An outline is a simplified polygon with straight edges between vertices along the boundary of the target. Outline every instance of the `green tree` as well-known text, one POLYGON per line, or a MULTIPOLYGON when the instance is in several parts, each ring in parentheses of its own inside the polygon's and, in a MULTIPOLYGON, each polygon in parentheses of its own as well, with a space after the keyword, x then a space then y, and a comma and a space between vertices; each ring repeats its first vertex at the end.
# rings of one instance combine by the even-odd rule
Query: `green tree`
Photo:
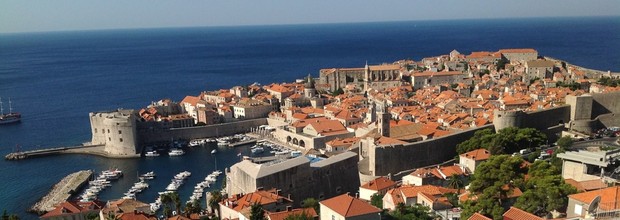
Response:
POLYGON ((266 220, 265 216, 265 212, 260 204, 256 203, 255 203, 251 205, 250 212, 250 220, 266 220))
POLYGON ((181 214, 181 206, 182 206, 181 202, 180 197, 177 192, 172 192, 174 193, 169 194, 173 203, 174 203, 175 208, 177 216, 181 214))
POLYGON ((560 138, 559 138, 556 143, 561 148, 565 150, 572 146, 574 142, 572 138, 568 136, 564 136, 560 138))
POLYGON ((3 220, 8 220, 9 216, 6 210, 4 210, 1 218, 3 220))
POLYGON ((219 210, 220 212, 219 203, 223 200, 223 196, 221 192, 222 191, 217 190, 210 192, 210 197, 208 202, 208 206, 219 216, 219 210), (217 209, 217 213, 216 211, 217 209))
POLYGON ((565 183, 560 174, 560 170, 556 167, 544 161, 537 161, 530 166, 528 174, 530 177, 525 184, 525 190, 522 196, 517 199, 515 206, 526 211, 540 216, 544 216, 548 214, 552 211, 560 209, 567 206, 568 202, 568 195, 576 193, 576 189, 570 185, 565 183))
POLYGON ((94 220, 99 219, 99 216, 97 212, 92 212, 90 214, 89 212, 86 216, 86 219, 90 220, 94 220))
POLYGON ((196 199, 194 199, 194 200, 186 204, 184 211, 185 215, 188 216, 191 214, 195 213, 199 213, 202 211, 201 202, 200 200, 196 199))
POLYGON ((376 193, 371 196, 371 205, 372 205, 378 208, 383 209, 383 200, 382 200, 384 195, 382 194, 376 193))
POLYGON ((449 177, 448 178, 448 187, 455 189, 460 189, 462 188, 464 184, 463 181, 459 175, 455 174, 454 174, 449 177))
POLYGON ((483 129, 485 130, 480 130, 475 132, 473 136, 469 139, 457 145, 457 152, 458 154, 462 154, 470 151, 478 149, 483 148, 487 149, 492 140, 495 136, 495 132, 491 129, 483 129))
POLYGON ((304 212, 300 213, 298 213, 290 215, 285 218, 285 220, 313 220, 312 216, 304 212))
POLYGON ((302 205, 303 208, 313 208, 318 214, 320 211, 320 206, 318 201, 314 198, 307 198, 303 200, 302 205))
POLYGON ((482 163, 478 166, 469 186, 469 192, 478 198, 474 201, 468 201, 463 204, 463 212, 460 216, 464 219, 469 218, 473 213, 478 212, 487 216, 491 216, 495 219, 501 219, 502 215, 504 211, 503 204, 514 189, 523 184, 523 180, 527 169, 522 166, 523 162, 521 158, 517 157, 513 157, 506 155, 500 155, 496 156, 492 156, 486 161, 482 163))
POLYGON ((430 220, 434 219, 434 216, 430 214, 430 210, 428 207, 417 204, 413 206, 407 206, 403 203, 399 203, 394 211, 388 213, 387 219, 402 220, 430 220))

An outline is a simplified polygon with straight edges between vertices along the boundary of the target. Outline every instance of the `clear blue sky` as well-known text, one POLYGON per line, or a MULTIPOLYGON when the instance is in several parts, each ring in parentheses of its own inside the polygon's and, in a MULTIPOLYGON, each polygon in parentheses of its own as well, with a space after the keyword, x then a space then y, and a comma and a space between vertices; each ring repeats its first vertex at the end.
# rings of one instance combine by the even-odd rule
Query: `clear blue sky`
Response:
POLYGON ((620 16, 620 0, 501 0, 497 1, 485 0, 367 0, 311 0, 307 1, 285 0, 181 0, 177 1, 169 0, 0 0, 0 33, 17 32, 104 29, 166 27, 252 25, 277 24, 326 23, 409 20, 467 19, 474 18, 552 17, 581 16, 620 16))

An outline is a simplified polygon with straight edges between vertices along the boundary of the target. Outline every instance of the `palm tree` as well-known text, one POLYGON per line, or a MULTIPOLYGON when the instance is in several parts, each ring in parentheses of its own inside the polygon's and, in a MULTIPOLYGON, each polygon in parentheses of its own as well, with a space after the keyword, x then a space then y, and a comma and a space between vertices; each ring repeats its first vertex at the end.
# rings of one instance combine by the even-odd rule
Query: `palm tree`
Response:
POLYGON ((220 212, 219 205, 219 201, 220 203, 223 199, 223 196, 221 192, 222 191, 216 190, 210 192, 210 197, 208 203, 208 205, 215 214, 219 216, 219 210, 220 212), (214 211, 217 210, 217 212, 214 211))
POLYGON ((455 174, 452 174, 448 179, 448 186, 451 188, 456 189, 460 189, 462 188, 464 183, 463 182, 459 175, 455 174))
POLYGON ((176 214, 179 215, 181 214, 181 201, 179 196, 177 192, 173 192, 175 193, 171 193, 170 196, 173 203, 174 201, 174 203, 176 210, 176 214))

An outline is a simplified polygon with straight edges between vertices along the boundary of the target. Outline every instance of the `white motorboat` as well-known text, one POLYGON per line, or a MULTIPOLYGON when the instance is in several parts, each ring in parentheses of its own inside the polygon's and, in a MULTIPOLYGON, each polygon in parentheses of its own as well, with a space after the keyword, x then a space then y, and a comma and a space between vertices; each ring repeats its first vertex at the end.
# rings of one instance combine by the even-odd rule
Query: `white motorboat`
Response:
POLYGON ((185 153, 182 149, 178 149, 174 148, 176 149, 171 149, 169 153, 169 156, 180 156, 185 154, 185 153))
POLYGON ((148 157, 156 157, 161 155, 156 151, 149 151, 145 153, 145 156, 148 157))
POLYGON ((256 147, 252 149, 251 148, 251 153, 254 154, 259 154, 264 152, 264 148, 263 148, 259 146, 256 147))
POLYGON ((217 152, 216 148, 215 150, 214 148, 211 152, 211 154, 216 154, 217 152))

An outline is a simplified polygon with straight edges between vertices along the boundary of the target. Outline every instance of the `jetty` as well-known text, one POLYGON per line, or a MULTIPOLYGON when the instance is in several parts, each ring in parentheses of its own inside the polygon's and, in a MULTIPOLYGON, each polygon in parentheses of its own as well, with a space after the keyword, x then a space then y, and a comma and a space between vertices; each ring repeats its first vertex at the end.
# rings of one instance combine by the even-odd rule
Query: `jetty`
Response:
POLYGON ((253 138, 252 139, 244 141, 241 141, 227 144, 230 146, 228 147, 235 147, 243 145, 248 144, 256 143, 257 141, 257 139, 253 138))
POLYGON ((27 151, 19 151, 10 153, 6 155, 5 156, 5 160, 18 160, 30 158, 34 157, 38 157, 51 155, 68 152, 72 150, 87 148, 97 147, 97 145, 79 145, 81 146, 63 147, 49 148, 43 149, 39 149, 27 151))
POLYGON ((93 174, 93 171, 89 170, 83 170, 70 174, 65 177, 59 182, 53 186, 50 192, 31 207, 28 211, 40 214, 53 210, 57 204, 66 201, 82 187, 90 178, 93 174))

